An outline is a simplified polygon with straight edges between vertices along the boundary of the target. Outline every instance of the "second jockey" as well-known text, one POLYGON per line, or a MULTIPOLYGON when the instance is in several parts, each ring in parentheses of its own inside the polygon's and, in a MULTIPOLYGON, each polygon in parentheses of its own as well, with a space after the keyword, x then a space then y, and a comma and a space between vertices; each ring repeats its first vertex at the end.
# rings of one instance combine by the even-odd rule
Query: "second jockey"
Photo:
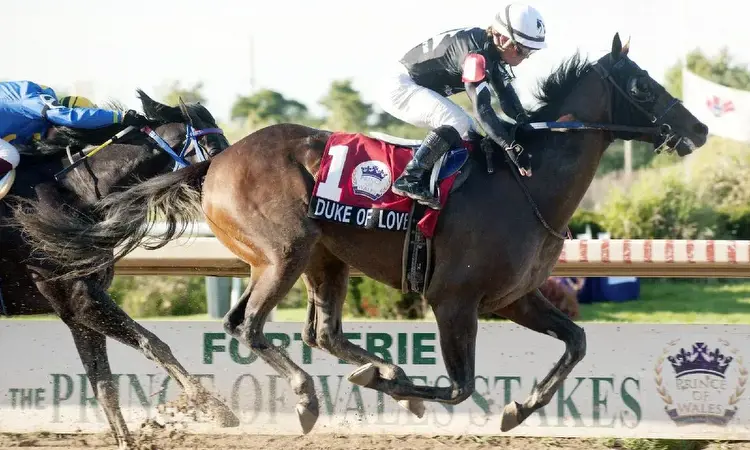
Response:
POLYGON ((119 123, 137 126, 146 123, 146 119, 134 110, 119 111, 96 108, 87 98, 71 96, 59 100, 53 89, 30 81, 9 81, 0 83, 0 185, 20 163, 20 155, 16 146, 26 145, 33 141, 45 138, 50 128, 54 125, 85 129, 96 129, 119 123))
POLYGON ((439 200, 429 192, 423 176, 444 153, 470 138, 470 133, 476 132, 472 118, 462 108, 445 97, 466 91, 473 105, 474 112, 487 135, 502 148, 519 154, 524 150, 511 141, 506 125, 497 115, 491 106, 491 86, 499 98, 502 111, 519 124, 526 122, 528 117, 511 83, 514 77, 509 67, 517 66, 537 50, 545 48, 546 29, 541 14, 534 7, 521 3, 511 3, 496 14, 489 28, 463 28, 444 32, 414 47, 405 54, 382 85, 379 102, 384 111, 405 122, 431 130, 415 153, 402 175, 396 179, 392 187, 393 193, 410 197, 434 209, 440 209, 439 200))

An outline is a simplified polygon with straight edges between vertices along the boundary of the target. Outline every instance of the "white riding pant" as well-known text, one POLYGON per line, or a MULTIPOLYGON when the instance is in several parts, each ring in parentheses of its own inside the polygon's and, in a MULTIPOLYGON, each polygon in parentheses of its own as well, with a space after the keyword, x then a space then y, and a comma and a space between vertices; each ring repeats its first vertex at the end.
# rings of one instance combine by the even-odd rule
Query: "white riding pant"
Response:
POLYGON ((449 125, 455 128, 463 139, 467 139, 469 130, 477 130, 473 118, 461 107, 434 91, 419 85, 411 78, 405 66, 398 62, 390 67, 389 72, 379 86, 376 101, 384 111, 405 122, 418 127, 432 129, 445 125, 449 125))
POLYGON ((13 169, 17 167, 20 161, 20 155, 17 149, 11 144, 4 140, 0 139, 0 159, 1 159, 9 163, 13 169))

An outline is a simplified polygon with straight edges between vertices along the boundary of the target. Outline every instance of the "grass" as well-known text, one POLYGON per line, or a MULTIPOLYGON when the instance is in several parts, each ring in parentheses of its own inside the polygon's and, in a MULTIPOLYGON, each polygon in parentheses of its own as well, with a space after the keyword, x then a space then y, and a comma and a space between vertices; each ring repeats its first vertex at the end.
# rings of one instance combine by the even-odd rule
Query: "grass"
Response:
POLYGON ((581 305, 581 321, 602 322, 662 323, 738 324, 750 324, 750 281, 720 280, 709 280, 704 283, 676 280, 645 279, 641 281, 640 299, 621 303, 605 302, 581 305))
MULTIPOLYGON (((581 316, 578 322, 656 323, 742 324, 750 324, 750 281, 740 280, 707 280, 701 283, 684 280, 642 279, 640 297, 636 300, 618 303, 612 302, 602 302, 580 305, 581 316)), ((304 322, 306 314, 305 308, 282 308, 274 311, 274 321, 283 322, 304 322)), ((207 314, 183 316, 138 318, 138 320, 221 320, 212 318, 207 314)), ((56 316, 26 316, 12 319, 18 320, 35 319, 58 320, 56 316)), ((350 321, 380 321, 384 319, 376 318, 353 317, 349 316, 344 319, 350 321)), ((434 321, 433 317, 428 317, 425 321, 434 321)))

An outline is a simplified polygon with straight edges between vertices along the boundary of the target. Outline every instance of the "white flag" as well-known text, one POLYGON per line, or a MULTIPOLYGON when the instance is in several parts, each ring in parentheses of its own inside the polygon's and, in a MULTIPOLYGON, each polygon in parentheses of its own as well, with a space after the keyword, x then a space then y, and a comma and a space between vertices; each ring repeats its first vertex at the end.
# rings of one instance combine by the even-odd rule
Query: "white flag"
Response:
POLYGON ((683 72, 683 102, 685 107, 709 128, 709 134, 745 142, 750 142, 750 91, 739 90, 723 86, 700 77, 684 68, 683 72))

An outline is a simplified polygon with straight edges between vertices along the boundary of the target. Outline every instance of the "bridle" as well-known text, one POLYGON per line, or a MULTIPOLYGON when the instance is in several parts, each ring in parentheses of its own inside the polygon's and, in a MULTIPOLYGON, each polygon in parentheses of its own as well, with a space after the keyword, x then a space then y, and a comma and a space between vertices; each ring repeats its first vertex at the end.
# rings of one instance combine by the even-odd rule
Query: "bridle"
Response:
MULTIPOLYGON (((645 135, 653 135, 664 139, 655 150, 659 154, 661 146, 665 145, 677 135, 672 132, 671 126, 663 122, 665 115, 676 105, 680 103, 679 99, 674 99, 657 115, 650 113, 635 101, 617 82, 612 75, 612 71, 616 71, 628 59, 624 54, 609 70, 602 65, 600 60, 592 65, 602 79, 607 81, 614 87, 613 96, 619 93, 640 112, 646 116, 653 125, 649 126, 635 126, 614 124, 614 106, 610 110, 610 123, 595 123, 575 121, 565 122, 537 122, 526 124, 524 127, 536 130, 547 129, 551 131, 586 130, 598 130, 614 132, 630 132, 645 135)), ((567 225, 565 235, 553 229, 544 219, 525 185, 521 179, 517 169, 520 169, 516 160, 509 152, 504 152, 505 159, 535 213, 537 217, 548 232, 559 239, 564 240, 573 238, 567 225)), ((615 105, 614 97, 611 104, 615 105)), ((677 145, 682 138, 678 138, 677 145)), ((669 152, 675 151, 671 148, 669 152)))
POLYGON ((162 150, 168 154, 175 162, 173 171, 189 166, 190 164, 185 158, 191 151, 194 151, 199 161, 204 161, 208 159, 213 155, 205 150, 198 140, 200 137, 211 134, 217 134, 224 135, 223 129, 217 128, 196 129, 190 124, 186 124, 186 136, 184 144, 179 154, 154 130, 147 126, 138 129, 134 126, 130 126, 121 131, 104 143, 96 147, 82 151, 84 156, 78 160, 74 160, 69 148, 66 149, 68 158, 71 164, 55 174, 54 177, 58 182, 69 172, 99 151, 111 144, 118 141, 134 130, 138 130, 151 138, 158 146, 162 150))
POLYGON ((176 162, 173 171, 175 171, 190 165, 184 158, 192 151, 194 151, 198 160, 203 161, 207 160, 212 155, 204 149, 197 139, 208 134, 217 134, 224 135, 222 128, 195 129, 191 124, 186 124, 186 138, 182 149, 178 155, 167 142, 152 129, 148 126, 141 128, 141 132, 148 135, 164 151, 176 162))
MULTIPOLYGON (((673 138, 677 135, 672 132, 671 126, 663 121, 666 114, 676 105, 680 104, 680 99, 674 98, 657 116, 646 110, 626 92, 616 81, 610 72, 616 70, 628 61, 627 56, 624 55, 612 66, 611 71, 606 69, 598 60, 593 66, 601 78, 610 82, 611 86, 627 100, 636 110, 640 112, 649 119, 653 126, 640 127, 624 125, 608 124, 588 124, 597 126, 594 128, 615 132, 619 131, 636 133, 648 135, 654 135, 663 139, 660 145, 655 147, 655 152, 660 153, 662 147, 673 138)), ((610 122, 613 122, 614 108, 610 108, 610 122)), ((673 149, 668 149, 669 153, 673 152, 673 149)))

